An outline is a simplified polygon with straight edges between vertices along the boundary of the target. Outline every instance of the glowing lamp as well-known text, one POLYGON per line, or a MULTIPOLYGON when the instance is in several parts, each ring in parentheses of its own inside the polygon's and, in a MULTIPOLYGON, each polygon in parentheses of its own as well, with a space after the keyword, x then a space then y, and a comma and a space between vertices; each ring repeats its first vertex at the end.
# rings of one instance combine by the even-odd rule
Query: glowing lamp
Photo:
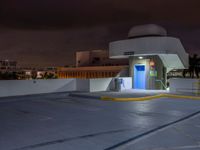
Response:
POLYGON ((140 60, 144 58, 140 56, 141 57, 138 57, 140 60))
POLYGON ((151 60, 149 64, 151 66, 155 66, 155 62, 151 60))

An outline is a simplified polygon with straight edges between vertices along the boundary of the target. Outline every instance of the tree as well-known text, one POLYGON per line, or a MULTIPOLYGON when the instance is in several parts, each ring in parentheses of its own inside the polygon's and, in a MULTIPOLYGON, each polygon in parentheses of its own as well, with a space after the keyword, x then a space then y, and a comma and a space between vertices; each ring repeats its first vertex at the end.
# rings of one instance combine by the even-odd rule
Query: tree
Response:
POLYGON ((58 78, 55 74, 50 72, 51 73, 45 72, 43 78, 44 79, 57 79, 58 78))
POLYGON ((33 79, 37 79, 37 70, 36 72, 35 70, 31 72, 31 78, 33 79))
POLYGON ((197 78, 199 78, 200 66, 199 68, 200 64, 200 59, 197 54, 195 54, 191 57, 190 55, 189 60, 189 69, 187 69, 183 70, 183 77, 186 77, 187 71, 189 73, 190 77, 190 78, 194 78, 194 76, 195 74, 197 78))
POLYGON ((194 54, 192 58, 191 56, 189 59, 189 66, 190 64, 189 69, 191 79, 192 78, 194 78, 194 73, 198 79, 199 77, 199 65, 198 65, 200 61, 200 57, 199 59, 197 54, 194 54))
POLYGON ((18 72, 0 72, 0 79, 3 80, 17 80, 19 77, 17 73, 18 72))

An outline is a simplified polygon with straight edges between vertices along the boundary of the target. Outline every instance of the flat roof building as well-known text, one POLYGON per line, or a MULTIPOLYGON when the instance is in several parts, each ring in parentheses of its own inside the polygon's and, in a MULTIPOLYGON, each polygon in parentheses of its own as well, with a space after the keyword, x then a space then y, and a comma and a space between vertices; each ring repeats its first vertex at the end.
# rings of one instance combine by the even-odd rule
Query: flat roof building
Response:
POLYGON ((105 50, 93 50, 89 51, 80 51, 76 52, 76 67, 80 67, 97 66, 113 66, 128 65, 128 60, 126 59, 110 59, 109 56, 109 51, 105 50))
POLYGON ((95 78, 107 78, 123 76, 128 76, 128 60, 126 59, 110 59, 109 56, 109 51, 105 50, 92 50, 90 51, 77 51, 76 54, 76 67, 59 67, 58 69, 58 73, 57 73, 59 78, 80 78, 84 79, 95 78))
POLYGON ((15 71, 17 67, 17 61, 9 60, 0 60, 0 71, 15 71))
POLYGON ((128 38, 124 40, 116 41, 110 43, 109 48, 109 55, 111 59, 120 59, 125 58, 129 59, 129 74, 133 79, 133 88, 138 89, 163 89, 166 87, 167 73, 168 72, 173 69, 183 69, 188 68, 189 64, 189 56, 186 52, 181 42, 178 38, 167 36, 167 31, 163 27, 153 24, 145 25, 138 26, 131 28, 128 34, 128 38))

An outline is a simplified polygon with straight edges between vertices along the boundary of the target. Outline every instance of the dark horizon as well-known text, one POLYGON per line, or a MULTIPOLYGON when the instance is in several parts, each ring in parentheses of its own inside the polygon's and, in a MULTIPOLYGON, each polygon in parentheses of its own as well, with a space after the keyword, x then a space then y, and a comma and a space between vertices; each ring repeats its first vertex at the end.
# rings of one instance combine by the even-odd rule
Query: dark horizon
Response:
POLYGON ((200 22, 199 17, 200 11, 199 7, 200 3, 198 0, 188 0, 184 1, 178 0, 174 1, 170 0, 154 0, 150 2, 143 0, 138 1, 128 0, 125 1, 101 0, 94 1, 90 0, 82 1, 78 0, 70 1, 59 0, 55 1, 51 0, 43 0, 37 1, 31 0, 27 1, 23 0, 12 0, 8 1, 4 0, 0 0, 0 59, 6 59, 17 60, 21 66, 61 66, 74 64, 74 55, 75 51, 82 50, 104 49, 108 50, 108 46, 109 42, 117 40, 126 39, 130 28, 135 25, 155 23, 162 26, 168 30, 168 35, 180 38, 184 46, 188 53, 193 54, 195 53, 200 54, 200 22))

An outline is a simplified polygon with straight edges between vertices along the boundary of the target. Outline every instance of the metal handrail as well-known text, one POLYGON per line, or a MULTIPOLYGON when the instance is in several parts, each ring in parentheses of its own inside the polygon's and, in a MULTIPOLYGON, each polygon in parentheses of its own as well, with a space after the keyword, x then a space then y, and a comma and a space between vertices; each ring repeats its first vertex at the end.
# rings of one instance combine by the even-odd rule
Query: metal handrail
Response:
POLYGON ((162 80, 157 79, 156 82, 160 82, 164 89, 168 89, 167 88, 163 82, 162 80))

